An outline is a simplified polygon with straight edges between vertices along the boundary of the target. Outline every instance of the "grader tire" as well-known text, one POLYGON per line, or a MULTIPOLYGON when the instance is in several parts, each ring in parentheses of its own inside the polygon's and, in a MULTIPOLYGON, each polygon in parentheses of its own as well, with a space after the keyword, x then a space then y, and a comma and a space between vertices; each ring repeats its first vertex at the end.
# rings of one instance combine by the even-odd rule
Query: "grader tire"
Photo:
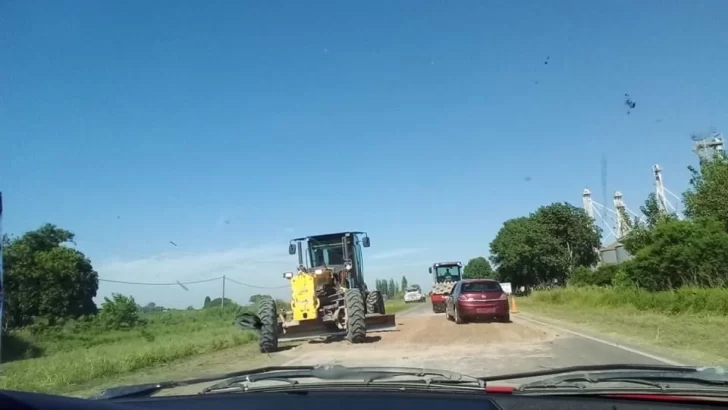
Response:
POLYGON ((374 313, 379 314, 385 314, 384 310, 383 297, 379 291, 372 291, 367 294, 366 301, 366 314, 374 313))
POLYGON ((384 314, 386 314, 386 310, 383 295, 382 296, 381 292, 377 292, 377 303, 379 307, 379 313, 384 314))
POLYGON ((259 309, 258 316, 262 322, 262 326, 259 332, 259 347, 261 353, 268 353, 275 352, 278 348, 278 319, 277 308, 274 300, 269 298, 262 300, 259 309))
POLYGON ((348 289, 345 294, 345 306, 347 317, 347 330, 346 339, 352 343, 362 343, 366 340, 365 306, 364 299, 361 292, 357 289, 348 289))

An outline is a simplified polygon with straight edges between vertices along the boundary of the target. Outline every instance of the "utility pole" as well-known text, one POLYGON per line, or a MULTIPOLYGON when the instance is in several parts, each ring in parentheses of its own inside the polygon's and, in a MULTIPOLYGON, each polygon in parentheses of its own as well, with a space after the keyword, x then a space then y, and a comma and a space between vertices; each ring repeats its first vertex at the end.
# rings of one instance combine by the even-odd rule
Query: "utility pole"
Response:
POLYGON ((225 292, 226 276, 227 275, 223 275, 222 295, 221 304, 221 310, 224 309, 225 292))

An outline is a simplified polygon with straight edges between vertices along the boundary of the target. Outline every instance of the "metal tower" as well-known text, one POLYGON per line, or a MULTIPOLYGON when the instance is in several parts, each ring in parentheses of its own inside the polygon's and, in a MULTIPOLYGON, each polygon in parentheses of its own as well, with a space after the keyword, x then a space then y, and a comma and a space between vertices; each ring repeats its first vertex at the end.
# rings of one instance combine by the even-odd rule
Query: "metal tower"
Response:
POLYGON ((652 166, 655 183, 655 193, 658 206, 661 212, 666 213, 673 213, 680 219, 682 219, 678 212, 677 207, 671 203, 666 194, 668 194, 680 203, 682 199, 665 187, 662 175, 662 170, 658 164, 652 166))
POLYGON ((705 133, 700 133, 692 134, 691 138, 694 142, 693 151, 699 156, 700 160, 712 160, 716 154, 720 154, 724 153, 724 142, 722 133, 713 131, 705 133))

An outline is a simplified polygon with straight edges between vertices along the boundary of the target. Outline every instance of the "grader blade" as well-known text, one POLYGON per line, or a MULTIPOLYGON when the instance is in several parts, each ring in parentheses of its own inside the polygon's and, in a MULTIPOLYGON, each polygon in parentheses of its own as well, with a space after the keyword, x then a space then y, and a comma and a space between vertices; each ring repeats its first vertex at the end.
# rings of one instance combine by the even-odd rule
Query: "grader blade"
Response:
MULTIPOLYGON (((300 341, 341 336, 346 336, 346 330, 339 329, 331 324, 316 320, 308 321, 293 321, 286 323, 283 327, 283 332, 278 336, 278 342, 300 341)), ((376 333, 396 330, 395 315, 370 314, 365 317, 366 333, 376 333)))
POLYGON ((396 323, 394 314, 368 314, 365 318, 366 329, 367 333, 376 333, 381 332, 392 331, 396 330, 396 323))
POLYGON ((279 335, 278 342, 296 341, 325 338, 336 336, 345 335, 346 331, 318 320, 308 320, 304 321, 292 321, 283 325, 283 333, 279 335))

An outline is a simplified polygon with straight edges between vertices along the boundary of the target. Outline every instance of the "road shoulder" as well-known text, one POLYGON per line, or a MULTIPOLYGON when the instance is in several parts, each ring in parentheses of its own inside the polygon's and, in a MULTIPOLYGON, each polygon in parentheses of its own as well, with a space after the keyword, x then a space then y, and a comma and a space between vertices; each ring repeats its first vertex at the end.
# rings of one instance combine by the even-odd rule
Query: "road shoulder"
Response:
POLYGON ((629 352, 641 355, 666 364, 681 365, 705 365, 706 356, 678 349, 665 347, 643 338, 615 331, 607 326, 600 326, 598 318, 590 323, 586 323, 555 315, 552 311, 549 315, 535 313, 530 310, 513 314, 514 320, 521 320, 569 333, 575 336, 610 346, 629 352))

